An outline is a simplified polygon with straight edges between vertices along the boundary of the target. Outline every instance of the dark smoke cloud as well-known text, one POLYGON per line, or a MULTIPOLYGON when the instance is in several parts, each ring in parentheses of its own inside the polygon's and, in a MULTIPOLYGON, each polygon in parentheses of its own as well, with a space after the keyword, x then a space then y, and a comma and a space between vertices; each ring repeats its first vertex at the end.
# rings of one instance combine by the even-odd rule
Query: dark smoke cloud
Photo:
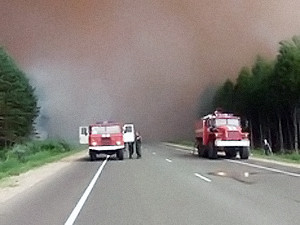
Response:
POLYGON ((184 0, 145 0, 141 1, 127 0, 86 0, 54 1, 30 0, 2 0, 0 4, 0 44, 4 45, 30 77, 39 94, 43 117, 48 119, 41 124, 49 131, 51 136, 58 136, 66 138, 77 138, 78 126, 101 120, 109 119, 134 122, 145 138, 156 139, 191 138, 195 117, 201 102, 211 100, 214 87, 229 77, 234 79, 242 66, 251 64, 257 54, 275 58, 279 40, 287 39, 299 32, 300 4, 299 0, 184 0))

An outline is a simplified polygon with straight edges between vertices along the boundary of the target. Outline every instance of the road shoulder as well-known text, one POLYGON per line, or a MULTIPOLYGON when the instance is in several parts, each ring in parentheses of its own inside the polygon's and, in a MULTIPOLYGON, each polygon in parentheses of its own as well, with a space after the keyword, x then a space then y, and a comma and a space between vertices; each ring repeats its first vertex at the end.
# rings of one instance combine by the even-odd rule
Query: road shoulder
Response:
MULTIPOLYGON (((249 159, 262 162, 275 164, 283 166, 298 168, 300 168, 300 164, 290 163, 284 162, 280 162, 275 160, 259 158, 254 156, 250 156, 249 159)), ((164 142, 163 144, 167 145, 168 146, 178 148, 189 151, 192 153, 193 149, 193 147, 187 146, 176 144, 164 142)))
POLYGON ((80 152, 62 159, 56 162, 50 163, 40 167, 31 170, 25 173, 23 173, 17 176, 13 176, 5 178, 0 181, 0 204, 4 203, 15 196, 32 187, 38 183, 41 182, 50 176, 70 165, 73 161, 77 160, 86 156, 86 151, 80 151, 80 152))

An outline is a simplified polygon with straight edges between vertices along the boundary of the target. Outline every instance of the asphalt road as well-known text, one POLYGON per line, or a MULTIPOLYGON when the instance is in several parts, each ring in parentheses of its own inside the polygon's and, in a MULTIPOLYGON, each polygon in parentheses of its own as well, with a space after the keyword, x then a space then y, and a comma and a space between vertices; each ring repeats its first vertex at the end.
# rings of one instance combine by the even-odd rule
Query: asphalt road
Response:
POLYGON ((224 158, 213 160, 199 158, 184 150, 160 144, 148 144, 143 146, 143 155, 141 159, 126 159, 119 161, 113 156, 108 159, 104 157, 94 162, 90 162, 88 156, 76 161, 68 167, 15 197, 0 207, 0 224, 24 225, 63 224, 90 225, 96 224, 107 225, 169 225, 173 224, 184 225, 228 224, 271 225, 300 224, 300 169, 249 160, 228 160, 224 158))

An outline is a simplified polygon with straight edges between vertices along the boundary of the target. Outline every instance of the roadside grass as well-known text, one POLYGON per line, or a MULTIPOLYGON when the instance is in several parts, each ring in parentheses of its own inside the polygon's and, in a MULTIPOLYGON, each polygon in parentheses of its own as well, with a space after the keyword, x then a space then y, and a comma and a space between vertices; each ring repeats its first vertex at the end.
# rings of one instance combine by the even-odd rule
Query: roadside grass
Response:
MULTIPOLYGON (((253 149, 252 151, 251 149, 251 154, 255 157, 259 158, 272 160, 282 162, 289 163, 300 164, 300 154, 292 153, 281 154, 279 153, 275 153, 271 155, 265 155, 263 149, 253 149)), ((175 141, 169 141, 169 143, 181 145, 189 147, 193 147, 194 146, 194 142, 192 141, 182 140, 179 140, 175 141)))
POLYGON ((300 164, 300 154, 292 153, 288 153, 284 154, 280 153, 275 153, 271 155, 265 155, 263 149, 255 149, 251 150, 252 155, 259 158, 267 159, 284 162, 289 163, 291 163, 300 164))
POLYGON ((63 141, 48 140, 46 141, 34 141, 21 145, 16 145, 11 149, 5 150, 6 152, 5 157, 0 158, 0 180, 7 177, 12 176, 18 175, 34 168, 39 167, 45 164, 59 160, 63 158, 71 155, 78 152, 84 148, 76 145, 71 145, 63 141))

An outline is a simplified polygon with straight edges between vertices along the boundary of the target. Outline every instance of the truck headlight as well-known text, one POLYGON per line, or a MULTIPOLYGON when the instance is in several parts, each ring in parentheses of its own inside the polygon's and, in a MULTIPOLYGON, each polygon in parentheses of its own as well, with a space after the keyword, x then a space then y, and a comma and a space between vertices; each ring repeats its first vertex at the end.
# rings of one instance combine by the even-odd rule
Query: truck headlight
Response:
POLYGON ((220 133, 215 133, 215 137, 218 138, 222 136, 222 134, 220 133))
POLYGON ((92 145, 95 146, 97 145, 97 142, 92 142, 92 145))
POLYGON ((118 145, 121 145, 121 142, 120 141, 116 141, 117 146, 118 145))

